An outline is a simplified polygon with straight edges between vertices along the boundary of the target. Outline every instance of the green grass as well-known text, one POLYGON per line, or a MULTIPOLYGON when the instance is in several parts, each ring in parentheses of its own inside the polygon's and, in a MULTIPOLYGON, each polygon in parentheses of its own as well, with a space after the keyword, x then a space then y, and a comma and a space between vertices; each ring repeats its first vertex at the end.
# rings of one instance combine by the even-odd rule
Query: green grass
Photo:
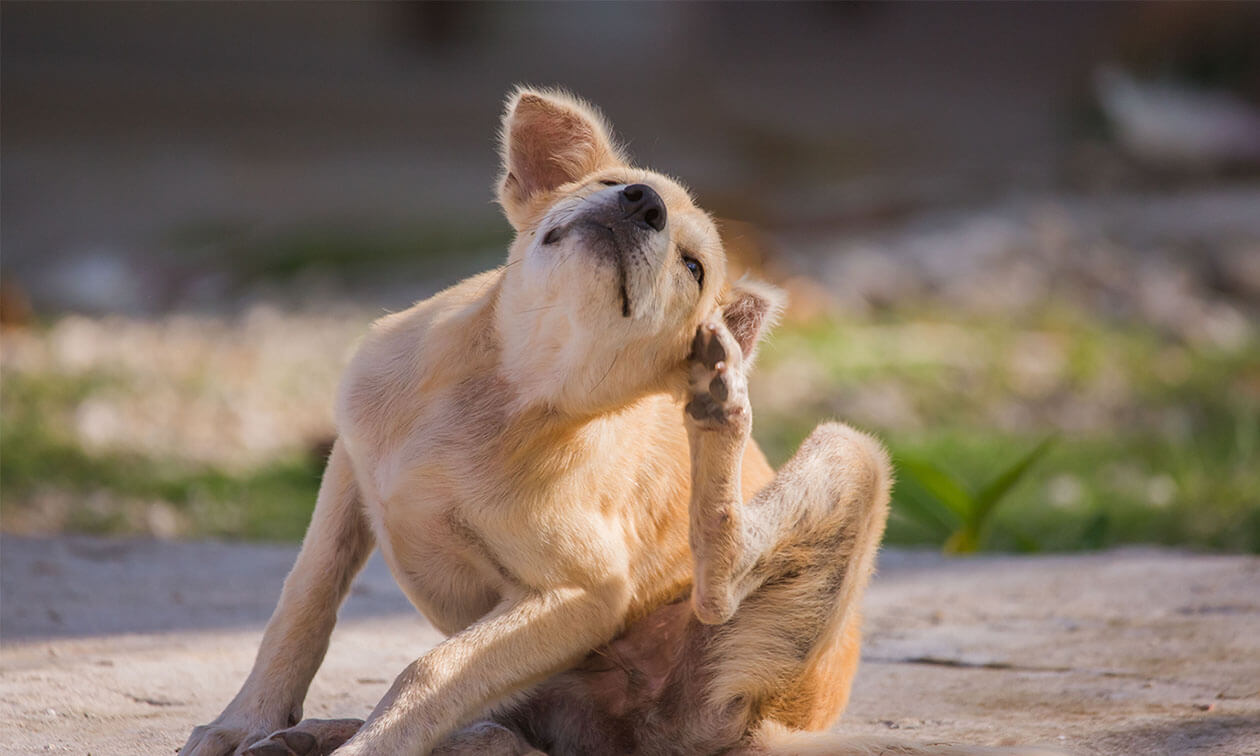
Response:
MULTIPOLYGON (((997 550, 1070 550, 1140 543, 1186 546, 1214 550, 1260 552, 1260 507, 1255 496, 1260 484, 1253 462, 1242 462, 1226 436, 1202 437, 1202 445, 1173 443, 1149 436, 1112 434, 1060 442, 1012 491, 1009 500, 995 511, 985 547, 997 550), (1057 486, 1076 493, 1066 500, 1054 501, 1052 492, 1057 486)), ((1017 457, 1035 438, 988 433, 955 431, 906 437, 895 433, 889 440, 897 454, 913 453, 918 458, 932 458, 964 479, 981 480, 1017 457)), ((896 513, 889 526, 889 541, 901 543, 940 543, 939 536, 899 513, 912 493, 905 488, 915 485, 903 477, 893 506, 896 513)))
MULTIPOLYGON (((898 515, 903 519, 911 519, 933 531, 944 541, 944 548, 947 553, 973 553, 980 550, 989 537, 996 514, 1008 495, 1052 447, 1054 440, 1053 436, 1046 438, 1012 463, 995 471, 991 478, 979 486, 970 485, 928 458, 919 458, 900 455, 893 459, 900 485, 897 492, 898 515)), ((1036 549, 1037 541, 1024 535, 1019 544, 1036 549)))
MULTIPOLYGON (((755 434, 774 464, 783 462, 818 421, 837 416, 879 435, 898 459, 926 461, 957 480, 973 496, 1051 434, 1057 439, 970 532, 980 549, 1009 551, 1094 549, 1124 544, 1157 544, 1260 554, 1260 342, 1226 348, 1191 344, 1149 328, 1097 321, 1073 312, 1038 313, 1017 319, 959 318, 951 313, 897 311, 865 321, 826 321, 782 326, 763 352, 754 386, 755 434), (869 398, 871 391, 896 393, 898 413, 877 412, 869 398), (788 397, 789 378, 812 375, 808 388, 788 397), (1054 357, 1030 371, 1019 359, 1037 361, 1049 353, 1054 357)), ((95 396, 138 390, 123 375, 25 372, 6 367, 0 392, 0 480, 6 524, 45 507, 51 494, 71 504, 60 525, 73 530, 109 533, 148 532, 143 507, 158 500, 178 514, 180 534, 288 540, 300 538, 314 503, 322 465, 318 452, 297 450, 261 459, 249 470, 228 470, 168 457, 89 451, 75 438, 73 416, 80 403, 95 396)), ((890 543, 941 546, 950 533, 913 515, 911 498, 926 495, 913 470, 900 474, 887 539, 890 543)))
MULTIPOLYGON (((1253 342, 1234 350, 1188 345, 1150 330, 1094 322, 1063 314, 1040 315, 1031 323, 933 321, 930 314, 899 313, 872 324, 825 322, 785 328, 767 348, 761 370, 771 373, 812 359, 825 377, 823 391, 782 412, 757 412, 755 433, 774 463, 784 460, 819 419, 859 408, 861 387, 894 386, 913 410, 915 423, 856 423, 881 436, 897 459, 929 460, 974 491, 1009 467, 1047 435, 1056 432, 1059 440, 1012 489, 985 526, 983 548, 1010 551, 1083 549, 1143 543, 1260 554, 1260 365, 1260 345, 1253 342), (1013 379, 1008 363, 1013 343, 1030 332, 1049 344, 1059 343, 1062 355, 1057 376, 1031 395, 1013 379), (907 335, 966 334, 966 349, 980 353, 969 362, 947 353, 927 360, 934 348, 907 349, 907 335), (1071 413, 1089 413, 1093 408, 1105 422, 1078 428, 1062 421, 1071 413), (1003 408, 1020 410, 1019 420, 998 422, 1003 408)), ((915 470, 900 473, 887 539, 891 543, 940 545, 945 537, 941 528, 926 524, 915 502, 927 494, 915 470)))
POLYGON ((34 379, 19 374, 5 376, 3 383, 3 410, 0 414, 0 479, 6 518, 20 517, 25 509, 40 506, 41 495, 54 491, 88 502, 95 495, 105 500, 101 506, 71 506, 63 526, 74 531, 97 533, 144 532, 143 504, 156 500, 174 507, 186 534, 269 540, 295 540, 302 536, 313 507, 323 463, 311 453, 275 459, 247 472, 233 473, 202 465, 117 453, 93 454, 82 448, 66 431, 65 416, 77 402, 116 383, 116 379, 106 375, 66 376, 44 375, 34 379))

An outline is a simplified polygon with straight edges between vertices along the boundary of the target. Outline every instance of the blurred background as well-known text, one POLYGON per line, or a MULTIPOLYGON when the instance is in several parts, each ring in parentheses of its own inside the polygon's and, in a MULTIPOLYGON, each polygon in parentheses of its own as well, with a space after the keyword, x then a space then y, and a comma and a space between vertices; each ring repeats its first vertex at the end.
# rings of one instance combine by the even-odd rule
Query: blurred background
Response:
POLYGON ((7 532, 90 532, 296 540, 304 529, 332 432, 331 403, 340 370, 369 321, 502 261, 510 230, 492 203, 496 126, 504 95, 516 82, 565 86, 603 107, 638 161, 681 178, 717 217, 738 264, 788 288, 794 307, 767 347, 754 380, 755 434, 777 464, 821 418, 841 417, 886 439, 900 471, 889 541, 967 550, 1075 550, 1138 542, 1260 552, 1260 3, 778 4, 28 3, 5 0, 2 14, 0 225, 0 523, 7 532))

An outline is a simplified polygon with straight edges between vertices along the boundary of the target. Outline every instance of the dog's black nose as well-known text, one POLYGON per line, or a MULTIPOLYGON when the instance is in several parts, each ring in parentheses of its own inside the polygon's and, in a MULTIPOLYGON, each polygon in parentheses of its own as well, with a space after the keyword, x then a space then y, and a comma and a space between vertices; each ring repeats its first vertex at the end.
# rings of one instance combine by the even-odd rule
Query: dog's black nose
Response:
POLYGON ((655 230, 660 231, 664 228, 667 218, 667 212, 664 202, 656 191, 646 184, 634 184, 625 187, 620 194, 619 202, 625 218, 645 224, 655 230))

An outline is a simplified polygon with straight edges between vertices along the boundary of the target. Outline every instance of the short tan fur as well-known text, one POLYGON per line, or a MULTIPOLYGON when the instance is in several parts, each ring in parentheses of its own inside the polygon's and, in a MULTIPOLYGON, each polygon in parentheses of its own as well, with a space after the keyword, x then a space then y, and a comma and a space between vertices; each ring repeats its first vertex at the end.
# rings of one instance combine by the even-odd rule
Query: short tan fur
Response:
MULTIPOLYGON (((752 419, 745 383, 758 341, 783 307, 782 294, 764 283, 728 281, 723 245, 713 222, 676 180, 630 165, 595 108, 563 92, 523 88, 509 96, 503 120, 499 202, 517 234, 504 264, 375 323, 346 371, 337 401, 338 433, 308 532, 245 685, 217 719, 194 731, 181 753, 193 754, 594 753, 813 753, 797 733, 829 728, 846 704, 860 651, 860 603, 886 519, 891 479, 887 455, 873 438, 840 424, 821 425, 777 475, 749 435, 752 419), (337 609, 373 546, 379 548, 405 594, 448 638, 404 669, 368 720, 299 721, 307 688, 327 648, 337 609)), ((829 753, 865 753, 866 745, 827 738, 829 753)))

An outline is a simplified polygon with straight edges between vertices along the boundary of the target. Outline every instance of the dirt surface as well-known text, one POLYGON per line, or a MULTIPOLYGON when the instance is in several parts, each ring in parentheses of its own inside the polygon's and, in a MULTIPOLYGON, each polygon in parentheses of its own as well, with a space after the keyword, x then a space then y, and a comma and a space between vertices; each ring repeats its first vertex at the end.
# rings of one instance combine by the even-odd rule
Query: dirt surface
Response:
MULTIPOLYGON (((1204 555, 1148 550, 1070 556, 946 559, 933 554, 888 550, 867 601, 868 643, 850 707, 840 727, 852 732, 989 744, 1046 743, 1084 754, 1260 754, 1260 558, 1204 555)), ((95 754, 172 753, 193 725, 213 718, 244 678, 295 548, 283 546, 4 536, 0 550, 3 594, 0 606, 0 753, 70 752, 95 754)), ((351 592, 327 660, 307 699, 307 716, 364 716, 405 663, 441 639, 410 607, 376 557, 351 592)))

